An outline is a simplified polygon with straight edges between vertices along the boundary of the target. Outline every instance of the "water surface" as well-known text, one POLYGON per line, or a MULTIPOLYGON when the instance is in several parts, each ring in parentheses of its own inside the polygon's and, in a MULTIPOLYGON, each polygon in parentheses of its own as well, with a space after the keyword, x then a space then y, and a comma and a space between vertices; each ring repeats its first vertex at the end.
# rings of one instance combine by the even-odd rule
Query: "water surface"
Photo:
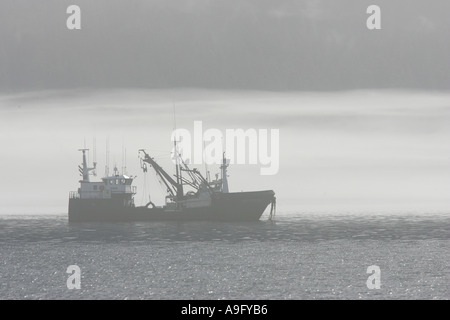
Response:
POLYGON ((449 262, 450 216, 445 214, 383 214, 365 215, 349 214, 278 214, 275 221, 262 221, 249 223, 197 222, 68 223, 66 215, 48 216, 0 216, 0 299, 450 299, 449 262), (69 290, 66 285, 68 266, 76 264, 81 268, 81 290, 69 290), (378 265, 381 271, 381 289, 368 289, 366 283, 368 277, 367 266, 378 265))

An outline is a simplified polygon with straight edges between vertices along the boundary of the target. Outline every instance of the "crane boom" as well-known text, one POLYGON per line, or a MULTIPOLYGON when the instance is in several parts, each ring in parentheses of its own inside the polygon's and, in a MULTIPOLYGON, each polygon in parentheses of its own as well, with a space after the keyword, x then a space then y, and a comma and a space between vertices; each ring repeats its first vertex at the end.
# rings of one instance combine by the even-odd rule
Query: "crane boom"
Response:
POLYGON ((183 191, 182 184, 176 181, 157 163, 144 151, 146 150, 141 149, 140 152, 143 152, 144 156, 143 161, 149 164, 153 167, 156 172, 162 179, 172 196, 177 197, 177 199, 181 199, 183 196, 183 191))

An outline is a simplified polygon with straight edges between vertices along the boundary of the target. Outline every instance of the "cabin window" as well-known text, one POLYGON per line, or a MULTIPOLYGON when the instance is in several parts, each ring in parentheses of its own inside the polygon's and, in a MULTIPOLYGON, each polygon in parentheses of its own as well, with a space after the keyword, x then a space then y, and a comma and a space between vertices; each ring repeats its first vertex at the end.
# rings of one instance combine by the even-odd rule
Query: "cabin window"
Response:
POLYGON ((113 180, 109 180, 110 184, 113 184, 113 180))
POLYGON ((125 179, 122 179, 121 182, 121 184, 125 184, 125 179))
POLYGON ((98 190, 97 189, 97 185, 94 185, 93 188, 94 191, 98 190))
POLYGON ((119 180, 117 178, 115 181, 116 186, 118 183, 119 185, 119 180))

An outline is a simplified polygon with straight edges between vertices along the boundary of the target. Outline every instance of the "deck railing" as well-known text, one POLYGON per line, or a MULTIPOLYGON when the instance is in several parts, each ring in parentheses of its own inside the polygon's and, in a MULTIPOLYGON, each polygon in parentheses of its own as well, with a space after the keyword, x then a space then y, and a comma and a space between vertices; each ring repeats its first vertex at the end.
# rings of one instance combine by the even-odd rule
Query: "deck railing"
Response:
POLYGON ((78 191, 71 191, 69 194, 69 198, 72 199, 79 199, 80 197, 80 193, 79 195, 78 191))

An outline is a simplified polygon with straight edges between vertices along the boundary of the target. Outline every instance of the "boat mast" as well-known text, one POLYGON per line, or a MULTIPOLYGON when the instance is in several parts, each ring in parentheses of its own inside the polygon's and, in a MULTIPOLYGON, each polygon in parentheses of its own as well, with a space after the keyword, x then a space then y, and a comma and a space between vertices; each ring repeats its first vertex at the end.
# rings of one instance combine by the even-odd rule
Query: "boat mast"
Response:
POLYGON ((203 141, 203 149, 202 151, 203 155, 203 159, 205 167, 205 179, 208 184, 210 183, 210 180, 208 168, 205 154, 205 141, 203 141))
POLYGON ((109 137, 107 137, 106 140, 106 151, 105 168, 105 177, 108 177, 109 175, 109 137))
POLYGON ((176 142, 176 138, 175 136, 174 147, 174 153, 176 164, 176 179, 177 188, 176 186, 177 192, 177 199, 180 200, 181 200, 184 194, 183 187, 183 180, 181 166, 179 162, 179 156, 176 142))
POLYGON ((83 178, 82 182, 89 182, 89 172, 96 169, 96 162, 93 163, 93 167, 91 168, 88 167, 86 159, 86 151, 90 150, 85 148, 83 149, 79 149, 79 151, 82 151, 83 155, 83 161, 82 166, 83 167, 79 166, 79 170, 83 178))
POLYGON ((228 193, 229 191, 228 187, 227 174, 227 166, 228 168, 227 160, 225 157, 225 151, 223 154, 222 165, 220 166, 222 178, 222 192, 224 193, 228 193))
POLYGON ((93 157, 94 169, 92 173, 95 177, 97 174, 95 168, 97 162, 96 159, 96 137, 94 137, 93 140, 93 157))
POLYGON ((177 188, 176 186, 177 194, 177 200, 181 200, 184 194, 183 187, 183 182, 182 184, 183 179, 181 173, 181 167, 179 161, 179 157, 177 145, 176 126, 176 117, 175 108, 175 104, 173 101, 173 119, 175 136, 174 139, 174 152, 176 171, 176 178, 177 188))

